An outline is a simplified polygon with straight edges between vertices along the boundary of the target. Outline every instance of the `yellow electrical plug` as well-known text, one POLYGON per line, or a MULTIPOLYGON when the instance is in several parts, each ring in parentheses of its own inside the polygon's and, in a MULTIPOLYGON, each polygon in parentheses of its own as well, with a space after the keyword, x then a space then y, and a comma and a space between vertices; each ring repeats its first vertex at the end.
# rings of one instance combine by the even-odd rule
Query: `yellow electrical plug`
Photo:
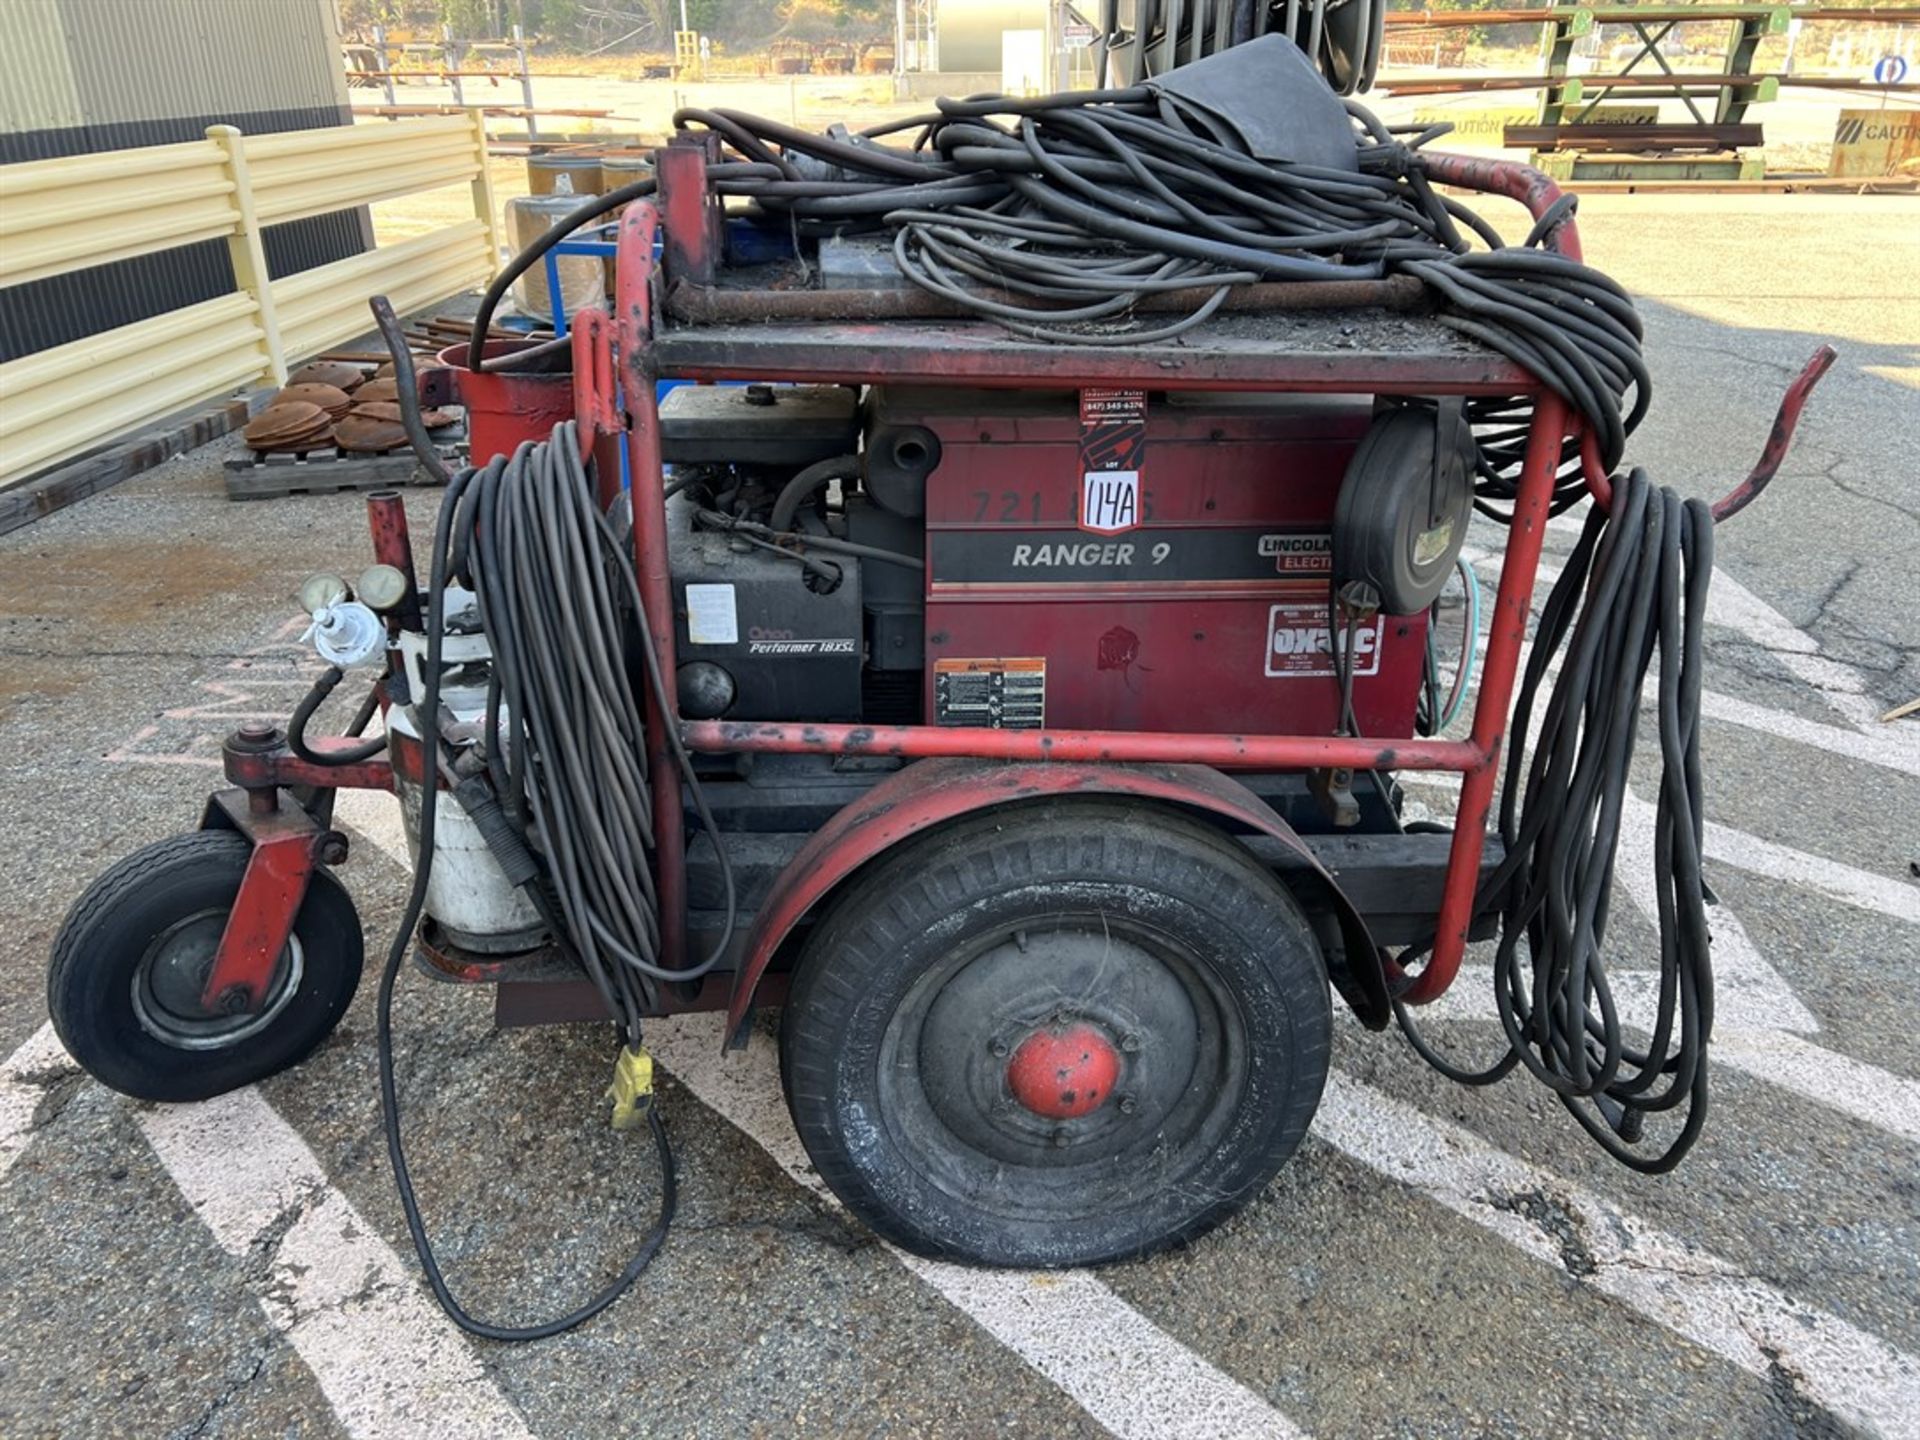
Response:
POLYGON ((645 1049, 623 1047, 615 1063, 613 1078, 605 1097, 613 1103, 611 1126, 616 1130, 626 1130, 640 1125, 650 1110, 653 1099, 653 1059, 645 1049))

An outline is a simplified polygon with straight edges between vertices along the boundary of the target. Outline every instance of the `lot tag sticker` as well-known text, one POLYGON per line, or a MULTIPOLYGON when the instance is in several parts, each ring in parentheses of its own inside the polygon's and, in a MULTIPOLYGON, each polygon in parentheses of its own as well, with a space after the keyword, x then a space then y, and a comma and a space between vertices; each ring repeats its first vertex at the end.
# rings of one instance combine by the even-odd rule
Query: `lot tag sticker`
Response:
POLYGON ((1119 534, 1143 524, 1141 480, 1146 434, 1146 393, 1140 390, 1086 389, 1080 395, 1080 455, 1082 483, 1079 528, 1099 534, 1119 534))

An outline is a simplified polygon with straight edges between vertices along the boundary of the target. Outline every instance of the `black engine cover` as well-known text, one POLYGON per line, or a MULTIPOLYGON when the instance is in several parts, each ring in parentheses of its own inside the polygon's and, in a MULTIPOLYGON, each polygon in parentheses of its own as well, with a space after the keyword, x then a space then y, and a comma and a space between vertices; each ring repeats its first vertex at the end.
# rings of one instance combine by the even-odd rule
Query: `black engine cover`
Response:
MULTIPOLYGON (((839 586, 824 596, 806 587, 798 564, 721 532, 692 529, 692 503, 677 495, 666 505, 683 713, 699 718, 856 721, 861 718, 862 627, 861 568, 853 556, 830 556, 843 575, 839 586), (731 682, 730 704, 725 683, 709 669, 716 665, 731 682)), ((819 519, 805 514, 796 521, 797 529, 825 533, 819 519)))

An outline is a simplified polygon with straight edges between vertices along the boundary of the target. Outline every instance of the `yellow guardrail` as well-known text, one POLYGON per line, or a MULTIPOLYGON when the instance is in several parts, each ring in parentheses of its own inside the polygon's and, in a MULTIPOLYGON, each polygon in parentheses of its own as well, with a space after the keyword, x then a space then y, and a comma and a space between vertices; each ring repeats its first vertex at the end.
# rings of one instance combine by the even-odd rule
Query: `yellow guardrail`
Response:
POLYGON ((403 313, 484 283, 493 274, 500 243, 487 170, 482 112, 248 137, 228 125, 212 127, 203 141, 0 166, 0 288, 210 239, 226 239, 237 284, 234 293, 0 365, 0 488, 174 410, 253 384, 284 384, 288 366, 368 329, 367 297, 385 291, 403 313), (474 216, 441 229, 276 280, 267 273, 260 228, 460 183, 471 185, 474 216))

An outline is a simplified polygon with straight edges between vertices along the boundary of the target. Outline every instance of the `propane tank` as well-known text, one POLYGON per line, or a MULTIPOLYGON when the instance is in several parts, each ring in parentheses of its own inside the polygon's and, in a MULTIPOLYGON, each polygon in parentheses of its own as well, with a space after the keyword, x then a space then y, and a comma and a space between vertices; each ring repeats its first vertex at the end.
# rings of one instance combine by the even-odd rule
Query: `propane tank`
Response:
MULTIPOLYGON (((464 949, 491 954, 522 952, 540 945, 548 934, 538 912, 523 890, 508 877, 479 823, 456 795, 444 787, 436 792, 434 851, 423 908, 451 942, 464 949)), ((439 706, 455 719, 451 740, 444 732, 440 738, 454 750, 456 763, 484 739, 491 650, 484 633, 474 630, 443 635, 439 706)), ((396 768, 394 777, 410 852, 418 867, 424 796, 422 786, 396 768)), ((410 697, 423 695, 422 671, 426 661, 426 635, 405 630, 397 637, 410 697)), ((387 721, 391 733, 419 741, 424 729, 416 704, 392 706, 387 721)), ((471 611, 471 597, 449 586, 446 605, 450 628, 471 611)), ((503 733, 489 738, 492 745, 504 744, 503 733)), ((458 781, 442 767, 443 778, 451 784, 458 781)))

